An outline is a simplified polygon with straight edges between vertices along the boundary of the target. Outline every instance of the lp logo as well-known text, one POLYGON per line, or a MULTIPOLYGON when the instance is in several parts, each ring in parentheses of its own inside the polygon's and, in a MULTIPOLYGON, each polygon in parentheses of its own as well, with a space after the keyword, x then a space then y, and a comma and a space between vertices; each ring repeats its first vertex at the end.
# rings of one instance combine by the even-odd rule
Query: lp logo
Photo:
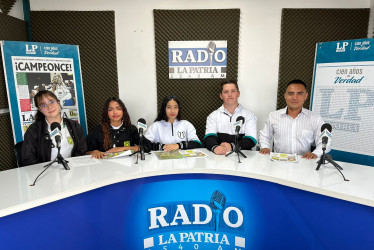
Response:
POLYGON ((24 45, 26 46, 26 53, 29 54, 36 54, 36 49, 39 47, 36 45, 31 45, 31 49, 28 44, 24 45))
POLYGON ((348 46, 349 42, 343 42, 341 47, 340 45, 340 42, 338 42, 337 45, 336 51, 341 51, 341 52, 345 51, 345 47, 348 46))

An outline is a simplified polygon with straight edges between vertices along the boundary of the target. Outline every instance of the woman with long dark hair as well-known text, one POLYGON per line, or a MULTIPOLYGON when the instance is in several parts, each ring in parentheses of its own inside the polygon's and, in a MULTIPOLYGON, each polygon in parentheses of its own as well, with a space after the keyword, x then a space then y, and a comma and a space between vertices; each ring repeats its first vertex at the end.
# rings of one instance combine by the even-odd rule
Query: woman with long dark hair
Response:
POLYGON ((35 106, 38 107, 37 113, 35 115, 35 121, 27 130, 24 136, 24 140, 22 150, 22 165, 29 165, 54 160, 59 152, 54 142, 50 137, 52 123, 56 122, 60 123, 61 129, 61 148, 60 153, 64 158, 85 155, 87 150, 87 147, 82 128, 77 122, 70 119, 61 117, 61 109, 60 102, 54 93, 47 90, 41 90, 34 97, 35 106))
MULTIPOLYGON (((102 111, 101 124, 95 127, 93 131, 87 136, 88 154, 92 154, 92 158, 102 159, 109 153, 122 152, 120 151, 131 150, 138 151, 139 137, 137 129, 131 122, 128 112, 123 102, 118 98, 113 97, 106 100, 102 111)), ((144 145, 146 153, 150 151, 146 145, 144 145)))
POLYGON ((146 132, 145 137, 152 142, 152 150, 158 150, 171 151, 179 149, 188 149, 197 148, 201 147, 201 142, 196 134, 196 130, 192 124, 186 120, 182 120, 181 107, 179 99, 175 96, 169 96, 165 97, 161 106, 157 117, 155 121, 149 128, 146 132))

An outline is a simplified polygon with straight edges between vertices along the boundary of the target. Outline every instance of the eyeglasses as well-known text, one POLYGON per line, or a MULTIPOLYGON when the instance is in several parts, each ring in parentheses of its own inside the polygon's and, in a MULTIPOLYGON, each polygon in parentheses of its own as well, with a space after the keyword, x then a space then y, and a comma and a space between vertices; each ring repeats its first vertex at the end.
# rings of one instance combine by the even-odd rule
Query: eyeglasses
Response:
POLYGON ((44 104, 44 103, 40 105, 40 108, 38 108, 42 111, 48 110, 46 109, 50 107, 48 106, 51 106, 57 103, 57 102, 56 100, 52 100, 47 103, 49 104, 44 104))

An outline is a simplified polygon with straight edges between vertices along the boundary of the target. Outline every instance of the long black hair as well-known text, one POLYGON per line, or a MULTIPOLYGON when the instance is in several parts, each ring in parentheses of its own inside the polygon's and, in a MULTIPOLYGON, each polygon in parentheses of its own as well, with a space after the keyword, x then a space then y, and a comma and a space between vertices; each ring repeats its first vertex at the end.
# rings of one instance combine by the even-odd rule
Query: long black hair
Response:
POLYGON ((112 143, 109 130, 110 126, 110 120, 108 116, 108 110, 110 102, 114 101, 118 103, 123 111, 123 115, 122 119, 123 123, 126 127, 131 125, 131 122, 130 117, 124 104, 121 99, 114 97, 113 97, 106 100, 102 111, 101 127, 104 138, 104 145, 103 145, 105 150, 109 150, 111 147, 112 143))
POLYGON ((154 120, 156 121, 154 122, 163 120, 168 121, 168 118, 166 114, 166 107, 168 103, 170 100, 174 100, 178 105, 178 114, 176 118, 176 119, 180 120, 182 119, 181 112, 181 107, 179 99, 175 96, 172 95, 172 96, 165 97, 160 107, 157 118, 154 120))

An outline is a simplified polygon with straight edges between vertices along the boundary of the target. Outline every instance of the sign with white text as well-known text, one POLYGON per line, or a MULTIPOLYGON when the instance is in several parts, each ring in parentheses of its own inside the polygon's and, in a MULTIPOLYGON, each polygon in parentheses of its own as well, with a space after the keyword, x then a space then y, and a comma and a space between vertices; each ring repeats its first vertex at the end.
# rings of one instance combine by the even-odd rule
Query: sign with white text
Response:
POLYGON ((5 77, 7 85, 8 98, 13 127, 14 139, 15 143, 23 141, 23 136, 30 125, 34 122, 34 118, 37 108, 34 102, 34 97, 40 90, 48 90, 54 93, 60 101, 62 116, 79 122, 85 134, 87 134, 87 129, 85 111, 83 90, 78 46, 74 45, 51 44, 47 43, 24 42, 4 41, 1 43, 5 77))
POLYGON ((227 64, 227 41, 169 41, 169 79, 212 79, 217 78, 219 79, 226 78, 227 64))
MULTIPOLYGON (((261 249, 365 249, 374 244, 374 240, 370 232, 374 231, 373 207, 358 204, 270 182, 243 177, 218 174, 199 174, 198 173, 153 176, 120 182, 104 186, 1 218, 0 223, 0 241, 2 250, 25 249, 67 249, 71 250, 94 249, 165 250, 238 250, 261 249), (31 230, 36 224, 40 230, 31 230), (20 234, 24 240, 17 240, 20 234)), ((181 160, 170 160, 175 163, 181 160)), ((246 168, 255 166, 242 166, 246 168)))
POLYGON ((321 115, 325 122, 332 125, 333 140, 331 144, 332 150, 332 154, 335 160, 339 160, 374 166, 374 58, 374 39, 360 39, 358 40, 353 40, 321 43, 317 44, 316 51, 315 67, 313 87, 311 102, 311 109, 321 115))

